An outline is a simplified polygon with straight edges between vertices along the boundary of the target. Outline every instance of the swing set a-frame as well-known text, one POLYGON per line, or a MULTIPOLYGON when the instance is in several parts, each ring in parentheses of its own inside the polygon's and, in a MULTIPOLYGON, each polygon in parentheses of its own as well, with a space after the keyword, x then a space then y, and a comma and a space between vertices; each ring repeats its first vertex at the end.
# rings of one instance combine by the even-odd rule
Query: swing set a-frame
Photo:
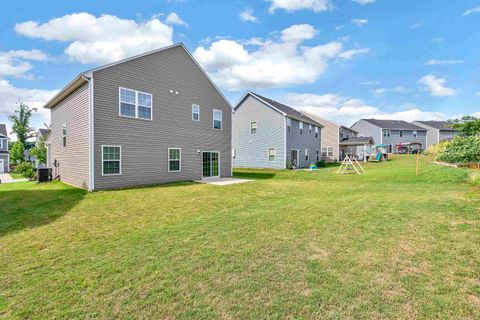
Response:
POLYGON ((361 165, 355 158, 352 158, 347 155, 343 161, 337 172, 337 175, 341 173, 344 174, 358 174, 367 173, 366 171, 361 165))

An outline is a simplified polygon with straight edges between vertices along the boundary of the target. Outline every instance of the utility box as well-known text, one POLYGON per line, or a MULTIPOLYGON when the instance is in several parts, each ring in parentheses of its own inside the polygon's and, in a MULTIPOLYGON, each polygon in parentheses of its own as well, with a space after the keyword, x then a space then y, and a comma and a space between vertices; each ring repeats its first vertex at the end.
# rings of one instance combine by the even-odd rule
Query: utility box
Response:
POLYGON ((50 168, 38 168, 37 175, 37 181, 40 182, 47 182, 52 181, 52 169, 50 168))

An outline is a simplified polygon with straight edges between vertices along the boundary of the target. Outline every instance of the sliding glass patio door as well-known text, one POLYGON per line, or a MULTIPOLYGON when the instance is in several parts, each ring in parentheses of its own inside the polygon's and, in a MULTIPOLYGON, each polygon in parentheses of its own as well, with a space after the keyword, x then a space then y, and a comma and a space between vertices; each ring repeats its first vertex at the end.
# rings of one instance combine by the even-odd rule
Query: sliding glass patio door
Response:
POLYGON ((219 152, 203 152, 203 162, 202 166, 203 170, 203 177, 219 177, 219 152))

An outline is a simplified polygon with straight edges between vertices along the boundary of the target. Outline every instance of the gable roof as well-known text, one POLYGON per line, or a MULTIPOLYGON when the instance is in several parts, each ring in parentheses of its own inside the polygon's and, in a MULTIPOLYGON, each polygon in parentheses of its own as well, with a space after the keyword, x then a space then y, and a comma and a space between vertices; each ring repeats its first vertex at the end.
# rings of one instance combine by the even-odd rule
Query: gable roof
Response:
POLYGON ((234 109, 238 108, 245 98, 249 95, 254 97, 264 103, 270 106, 278 111, 283 114, 283 115, 296 120, 314 125, 320 127, 324 126, 306 115, 290 107, 276 101, 257 94, 250 91, 248 91, 240 100, 236 105, 234 109))
POLYGON ((436 129, 441 130, 445 130, 454 131, 457 130, 449 126, 453 124, 453 122, 447 121, 414 121, 419 123, 430 127, 436 129))
POLYGON ((349 137, 351 138, 346 138, 341 141, 340 140, 340 145, 347 146, 354 146, 368 144, 374 144, 374 141, 372 137, 349 137))
POLYGON ((182 47, 185 51, 195 63, 197 66, 211 83, 216 90, 231 108, 233 107, 220 90, 215 84, 210 77, 200 65, 189 51, 182 42, 175 44, 150 51, 111 63, 101 66, 87 70, 83 72, 78 75, 68 84, 53 97, 44 105, 44 108, 53 108, 61 101, 72 92, 86 82, 89 81, 93 74, 93 72, 108 68, 120 64, 149 55, 153 54, 170 49, 178 47, 182 47))
POLYGON ((39 135, 44 136, 44 137, 49 135, 50 133, 50 129, 42 128, 40 128, 39 131, 39 135))
POLYGON ((411 130, 426 131, 426 129, 405 121, 401 120, 390 120, 370 119, 361 119, 383 129, 405 130, 411 130))
POLYGON ((0 124, 0 137, 2 137, 7 138, 8 136, 6 126, 5 124, 0 124))

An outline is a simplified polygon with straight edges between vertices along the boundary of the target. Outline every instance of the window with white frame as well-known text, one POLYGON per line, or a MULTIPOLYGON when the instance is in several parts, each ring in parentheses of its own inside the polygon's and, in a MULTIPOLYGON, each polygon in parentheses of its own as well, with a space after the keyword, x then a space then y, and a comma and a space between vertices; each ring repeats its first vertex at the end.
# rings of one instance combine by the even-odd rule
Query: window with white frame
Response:
POLYGON ((322 156, 325 157, 333 157, 333 147, 325 147, 327 148, 322 148, 322 156))
POLYGON ((309 161, 309 152, 308 154, 309 150, 307 149, 305 149, 305 161, 309 161))
POLYGON ((316 160, 319 161, 320 159, 319 149, 318 151, 317 149, 316 154, 316 160))
POLYGON ((218 130, 222 129, 222 111, 214 109, 213 112, 213 128, 218 130))
POLYGON ((256 134, 257 130, 257 122, 251 122, 250 131, 251 134, 256 134))
POLYGON ((289 133, 291 130, 291 119, 289 118, 286 119, 287 125, 287 129, 289 133))
POLYGON ((416 138, 418 133, 417 130, 414 130, 413 133, 413 137, 416 138))
POLYGON ((383 132, 383 136, 386 137, 390 137, 391 135, 391 130, 388 129, 384 129, 383 132))
POLYGON ((102 175, 121 175, 121 146, 111 146, 104 145, 102 148, 102 175))
POLYGON ((198 122, 200 119, 200 106, 195 104, 193 104, 192 107, 192 120, 198 122))
POLYGON ((303 122, 299 122, 299 133, 302 134, 303 134, 303 122))
POLYGON ((235 160, 236 156, 236 149, 232 149, 232 158, 234 158, 235 160))
POLYGON ((0 149, 3 149, 4 139, 0 139, 0 149))
POLYGON ((136 118, 141 119, 152 120, 152 96, 151 94, 124 88, 120 88, 119 92, 120 98, 119 97, 120 105, 120 116, 136 118))
POLYGON ((319 130, 318 127, 315 127, 315 138, 319 138, 318 137, 319 130))
POLYGON ((67 145, 67 125, 65 124, 63 124, 62 129, 62 143, 63 147, 66 147, 67 145))
POLYGON ((168 163, 168 171, 171 172, 180 172, 181 170, 181 149, 179 148, 169 148, 168 151, 169 156, 168 163))
POLYGON ((309 132, 311 135, 312 131, 312 126, 310 123, 309 128, 309 132))
POLYGON ((333 147, 329 147, 328 150, 328 157, 333 157, 333 147))
POLYGON ((276 149, 274 148, 269 148, 268 151, 268 157, 269 161, 275 161, 276 157, 276 149))

